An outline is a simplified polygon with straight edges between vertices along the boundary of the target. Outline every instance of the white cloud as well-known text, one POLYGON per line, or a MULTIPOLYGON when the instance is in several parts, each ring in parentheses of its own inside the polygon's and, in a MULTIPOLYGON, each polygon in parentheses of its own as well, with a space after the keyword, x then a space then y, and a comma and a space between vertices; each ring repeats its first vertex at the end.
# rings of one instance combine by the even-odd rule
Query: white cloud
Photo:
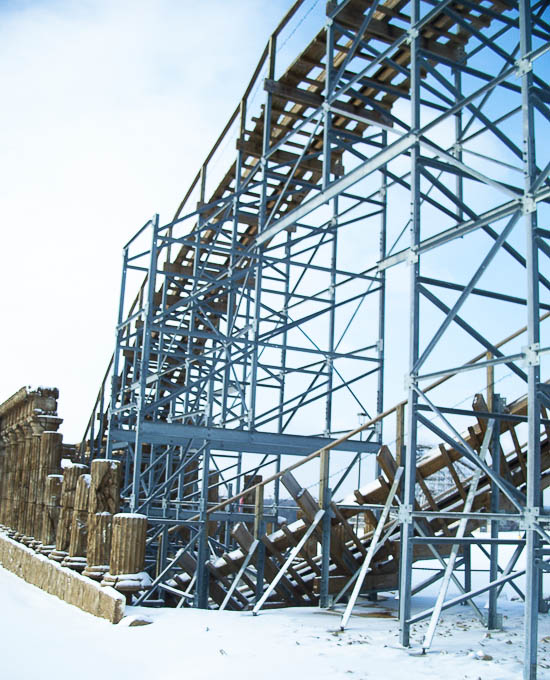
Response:
POLYGON ((79 440, 113 347, 122 244, 156 211, 168 222, 195 173, 239 99, 269 35, 289 4, 288 0, 266 3, 254 0, 196 2, 171 0, 92 0, 76 3, 66 0, 16 3, 0 8, 0 74, 4 95, 0 115, 2 243, 0 258, 2 384, 0 402, 26 383, 60 386, 63 430, 68 441, 79 440))

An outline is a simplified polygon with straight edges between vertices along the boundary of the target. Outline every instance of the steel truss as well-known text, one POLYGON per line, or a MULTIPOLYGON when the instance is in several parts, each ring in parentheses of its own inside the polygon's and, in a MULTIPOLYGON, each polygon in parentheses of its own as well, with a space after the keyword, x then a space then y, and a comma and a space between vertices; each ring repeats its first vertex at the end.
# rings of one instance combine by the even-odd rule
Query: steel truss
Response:
MULTIPOLYGON (((87 431, 91 455, 126 456, 126 495, 130 511, 147 513, 159 554, 158 584, 185 553, 197 561, 196 581, 185 596, 199 606, 208 605, 207 557, 231 545, 228 528, 234 521, 255 521, 230 503, 207 515, 222 496, 242 495, 262 471, 274 472, 274 508, 262 521, 275 523, 283 456, 306 456, 331 444, 355 407, 375 422, 362 440, 355 436, 339 444, 340 450, 354 454, 345 476, 362 454, 375 453, 382 443, 383 390, 390 357, 385 357, 386 277, 407 267, 410 296, 408 321, 388 330, 410 336, 402 489, 399 496, 401 643, 409 646, 411 626, 422 617, 433 617, 424 648, 429 648, 441 609, 489 591, 489 627, 497 626, 497 596, 503 584, 525 574, 525 678, 536 678, 537 614, 542 605, 541 574, 548 569, 548 535, 542 513, 541 439, 545 436, 550 393, 541 375, 541 361, 550 348, 541 339, 541 313, 550 308, 549 245, 550 154, 547 142, 550 119, 550 13, 545 2, 460 0, 392 2, 345 0, 328 3, 324 29, 281 76, 276 42, 303 3, 296 3, 272 36, 244 98, 171 222, 149 221, 125 247, 117 342, 111 371, 112 397, 108 409, 103 386, 91 423, 100 418, 99 432, 87 431), (456 513, 457 536, 429 536, 422 523, 434 514, 420 509, 416 463, 420 437, 427 433, 461 454, 471 468, 491 481, 491 515, 470 506, 456 513), (525 480, 515 483, 499 451, 506 403, 493 386, 509 374, 518 393, 527 392, 527 408, 520 416, 527 439, 525 480), (432 611, 412 614, 413 562, 416 545, 426 545, 442 561, 440 598, 432 611), (458 546, 488 544, 490 583, 481 591, 466 583, 461 597, 444 600, 458 561, 458 546), (524 528, 525 572, 509 565, 499 577, 499 522, 513 519, 524 528), (232 126, 237 128, 237 158, 212 193, 207 193, 209 162, 232 126), (485 412, 457 408, 456 401, 480 375, 490 378, 485 412), (504 352, 495 341, 524 321, 527 329, 527 346, 504 352), (487 434, 477 451, 461 433, 471 415, 482 419, 487 434), (252 110, 251 93, 266 67, 265 98, 260 114, 252 110), (460 387, 427 393, 425 382, 456 375, 460 387), (467 535, 467 521, 490 524, 490 539, 467 535), (137 272, 147 276, 132 304, 127 282, 137 272), (187 528, 186 539, 174 553, 175 527, 187 528), (209 521, 226 522, 225 534, 209 535, 209 521), (482 351, 486 359, 465 364, 469 354, 482 351), (446 559, 439 552, 448 542, 455 546, 446 559)), ((325 473, 319 518, 327 534, 330 494, 325 473)), ((323 578, 328 579, 329 549, 323 551, 323 578)), ((260 545, 256 541, 238 578, 260 545)))

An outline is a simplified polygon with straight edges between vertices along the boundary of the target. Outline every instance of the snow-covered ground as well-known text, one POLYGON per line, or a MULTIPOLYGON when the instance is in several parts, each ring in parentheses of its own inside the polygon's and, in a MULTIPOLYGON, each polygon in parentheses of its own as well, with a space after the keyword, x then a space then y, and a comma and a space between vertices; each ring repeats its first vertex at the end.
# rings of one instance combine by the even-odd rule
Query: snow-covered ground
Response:
MULTIPOLYGON (((352 679, 405 680, 520 680, 522 672, 522 603, 505 599, 500 609, 504 616, 503 630, 488 633, 473 616, 469 608, 460 606, 445 612, 431 652, 424 656, 416 656, 427 622, 419 623, 414 630, 415 647, 408 651, 398 645, 397 602, 390 594, 376 603, 363 603, 358 607, 345 632, 339 632, 339 613, 315 609, 268 610, 255 617, 248 613, 171 609, 127 608, 127 618, 115 626, 87 614, 24 582, 0 567, 0 677, 4 680, 58 680, 63 677, 84 680, 105 680, 131 678, 135 680, 186 680, 259 678, 263 680, 352 679), (135 615, 147 615, 153 624, 134 627, 127 625, 135 615), (480 661, 476 656, 493 657, 480 661)), ((550 679, 550 616, 541 616, 539 632, 539 679, 550 679)), ((415 597, 415 606, 423 609, 434 599, 415 597)))

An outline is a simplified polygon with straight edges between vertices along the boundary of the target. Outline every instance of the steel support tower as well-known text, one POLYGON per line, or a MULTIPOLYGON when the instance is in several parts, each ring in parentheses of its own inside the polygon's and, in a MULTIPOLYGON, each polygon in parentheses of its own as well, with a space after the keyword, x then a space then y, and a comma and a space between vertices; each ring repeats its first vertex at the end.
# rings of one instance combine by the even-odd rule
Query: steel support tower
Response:
MULTIPOLYGON (((208 535, 207 506, 245 490, 261 475, 277 475, 292 459, 324 448, 353 426, 357 412, 369 421, 384 411, 384 391, 396 397, 395 380, 405 381, 407 395, 401 500, 400 613, 401 643, 410 645, 410 625, 437 612, 411 612, 414 546, 490 545, 489 625, 497 626, 497 594, 505 582, 522 575, 513 571, 520 550, 504 570, 499 565, 499 523, 515 519, 525 531, 525 678, 536 678, 537 622, 549 537, 543 521, 541 437, 549 426, 550 392, 541 365, 549 349, 542 320, 550 308, 550 208, 550 9, 545 1, 479 0, 344 0, 328 3, 322 19, 304 2, 296 2, 272 35, 245 94, 172 219, 163 225, 156 215, 126 244, 115 352, 86 433, 87 455, 122 456, 126 461, 125 497, 130 511, 146 513, 152 522, 151 545, 158 545, 162 573, 169 561, 173 527, 186 527, 187 547, 197 558, 196 606, 208 605, 208 577, 199 565, 230 541, 228 532, 208 535), (420 528, 430 513, 418 509, 417 449, 427 439, 453 447, 472 468, 492 480, 491 513, 477 513, 474 506, 456 516, 489 525, 490 538, 425 536, 420 528), (517 416, 527 439, 525 481, 514 483, 501 459, 499 442, 509 394, 528 394, 527 412, 517 416), (488 379, 484 439, 477 451, 462 436, 467 419, 480 416, 459 401, 488 379), (292 61, 283 57, 287 41, 301 35, 304 20, 320 22, 314 38, 292 61), (525 323, 525 343, 503 352, 496 341, 525 323), (426 384, 453 375, 457 386, 426 393, 426 384), (484 360, 468 363, 469 357, 480 351, 484 360), (408 341, 408 364, 401 360, 408 341)), ((380 421, 336 447, 342 463, 325 484, 330 498, 385 441, 380 421)), ((247 516, 234 502, 209 518, 229 525, 247 516)), ((280 492, 277 476, 273 485, 273 510, 264 520, 276 524, 280 492)), ((468 592, 455 601, 470 600, 477 592, 468 592)))

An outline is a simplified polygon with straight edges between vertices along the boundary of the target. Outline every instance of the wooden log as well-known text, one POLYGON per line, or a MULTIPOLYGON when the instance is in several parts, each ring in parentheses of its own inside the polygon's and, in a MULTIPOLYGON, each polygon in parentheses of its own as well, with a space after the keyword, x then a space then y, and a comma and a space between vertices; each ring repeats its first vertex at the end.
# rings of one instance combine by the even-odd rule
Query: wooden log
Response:
MULTIPOLYGON (((62 447, 62 434, 52 431, 47 431, 42 434, 40 442, 39 464, 37 478, 37 488, 38 490, 35 503, 34 524, 34 535, 38 540, 30 545, 36 550, 40 549, 43 543, 44 527, 44 521, 48 512, 47 507, 50 502, 48 495, 48 476, 53 475, 61 476, 62 471, 61 467, 62 447)), ((56 527, 59 511, 59 497, 56 501, 57 509, 57 515, 55 519, 55 525, 56 527)), ((55 534, 52 540, 51 538, 46 545, 50 546, 55 540, 55 534)))
POLYGON ((108 512, 101 512, 93 514, 89 514, 88 521, 87 564, 82 574, 95 580, 101 580, 109 570, 109 566, 112 534, 112 523, 113 515, 108 512))
POLYGON ((185 468, 183 476, 183 489, 184 497, 188 497, 196 491, 198 479, 198 466, 199 468, 198 460, 194 459, 185 465, 185 468))
POLYGON ((89 500, 89 513, 94 514, 104 512, 115 514, 119 511, 120 505, 120 492, 122 468, 118 461, 102 459, 94 459, 91 464, 91 480, 89 500))
POLYGON ((43 498, 43 503, 42 526, 40 537, 41 544, 38 548, 38 552, 48 555, 55 549, 56 534, 60 510, 63 475, 47 475, 43 498))
MULTIPOLYGON (((244 489, 250 488, 263 481, 263 477, 260 475, 245 475, 244 480, 244 489)), ((243 495, 243 506, 255 506, 255 491, 253 490, 243 495)), ((254 508, 246 507, 243 509, 247 512, 253 512, 254 508)))
POLYGON ((112 586, 121 592, 128 594, 142 590, 144 586, 144 582, 142 573, 145 566, 145 555, 147 524, 147 519, 145 515, 129 513, 118 513, 113 518, 113 525, 111 551, 110 556, 109 571, 102 580, 102 586, 112 586))
POLYGON ((128 513, 118 513, 113 518, 113 533, 110 560, 110 573, 114 575, 139 573, 144 569, 145 549, 145 542, 147 526, 147 519, 145 515, 128 513))
POLYGON ((4 495, 3 494, 3 483, 5 476, 5 471, 4 473, 7 452, 8 440, 6 434, 0 428, 0 526, 2 523, 2 512, 4 495))
POLYGON ((24 523, 24 537, 20 540, 27 545, 30 545, 36 541, 38 529, 35 525, 36 509, 37 500, 42 493, 42 489, 39 489, 39 476, 40 462, 41 440, 43 429, 39 423, 32 422, 32 437, 30 442, 28 451, 27 484, 27 500, 25 508, 24 523))
MULTIPOLYGON (((275 587, 275 592, 285 601, 290 605, 297 605, 304 604, 303 596, 298 592, 296 592, 293 584, 286 575, 283 575, 275 587)), ((254 539, 248 530, 244 523, 238 523, 234 528, 232 532, 233 537, 244 552, 248 551, 254 539)), ((266 582, 270 582, 274 580, 279 570, 276 563, 272 560, 270 556, 266 554, 264 564, 264 575, 266 582)))
POLYGON ((6 523, 9 528, 9 535, 11 536, 15 533, 14 504, 14 498, 16 494, 17 467, 20 448, 20 431, 15 427, 10 434, 11 438, 11 443, 9 457, 10 479, 6 491, 7 502, 6 513, 6 523))
MULTIPOLYGON (((209 475, 208 500, 208 504, 217 504, 219 501, 219 473, 215 472, 211 472, 209 475)), ((209 537, 216 537, 219 526, 217 522, 210 521, 208 522, 207 531, 209 537)))
POLYGON ((61 463, 63 446, 62 441, 62 434, 58 432, 47 431, 43 433, 41 438, 40 461, 40 467, 44 475, 44 482, 49 475, 57 475, 61 473, 61 463))
POLYGON ((60 562, 67 556, 70 543, 70 538, 75 497, 78 478, 88 470, 87 466, 80 464, 73 464, 64 469, 61 499, 61 505, 56 537, 56 548, 50 555, 50 559, 60 562))
POLYGON ((11 508, 11 526, 14 531, 13 538, 17 540, 23 535, 23 522, 24 508, 27 496, 25 487, 25 483, 27 459, 27 452, 30 446, 30 440, 32 436, 31 428, 25 424, 21 424, 18 428, 18 438, 16 442, 16 454, 14 462, 15 470, 11 508))
POLYGON ((88 507, 90 491, 91 475, 87 474, 82 474, 78 479, 76 487, 74 509, 72 519, 70 539, 68 554, 62 562, 63 566, 69 567, 81 572, 86 567, 86 557, 88 526, 88 507))
POLYGON ((91 465, 91 479, 88 514, 88 535, 86 551, 87 561, 83 574, 95 580, 101 580, 109 570, 109 565, 112 535, 112 517, 119 511, 120 503, 120 490, 122 475, 122 468, 118 461, 102 459, 95 459, 91 465))
POLYGON ((6 445, 4 467, 4 473, 2 483, 2 495, 0 509, 0 523, 7 528, 11 528, 11 509, 13 490, 14 468, 14 464, 16 433, 12 430, 8 430, 5 435, 6 445))

